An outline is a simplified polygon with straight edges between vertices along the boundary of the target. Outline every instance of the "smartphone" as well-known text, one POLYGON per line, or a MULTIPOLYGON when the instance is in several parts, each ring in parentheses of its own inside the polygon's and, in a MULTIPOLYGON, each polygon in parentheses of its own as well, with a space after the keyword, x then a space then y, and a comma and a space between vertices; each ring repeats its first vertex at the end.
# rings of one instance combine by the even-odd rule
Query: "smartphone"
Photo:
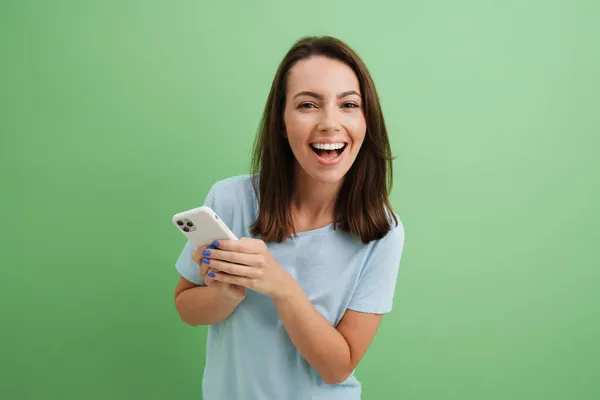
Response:
POLYGON ((239 240, 228 227, 210 207, 203 206, 175 214, 172 219, 173 223, 193 245, 197 247, 209 245, 214 241, 226 239, 233 240, 239 240))

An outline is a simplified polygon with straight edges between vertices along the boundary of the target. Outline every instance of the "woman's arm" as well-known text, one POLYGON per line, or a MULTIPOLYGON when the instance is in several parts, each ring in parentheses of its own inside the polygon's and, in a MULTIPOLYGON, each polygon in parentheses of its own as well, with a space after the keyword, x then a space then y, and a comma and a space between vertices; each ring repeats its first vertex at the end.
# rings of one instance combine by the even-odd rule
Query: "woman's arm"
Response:
POLYGON ((376 333, 382 318, 382 314, 370 314, 347 310, 336 329, 316 310, 302 290, 299 285, 290 284, 290 290, 286 296, 273 298, 278 313, 292 341, 300 353, 317 371, 326 384, 336 384, 342 382, 349 377, 366 352, 376 333))
POLYGON ((273 300, 279 315, 293 343, 305 359, 317 370, 324 382, 331 384, 342 382, 350 375, 364 355, 378 328, 381 320, 381 314, 370 314, 347 310, 336 329, 316 310, 294 278, 282 268, 272 256, 264 242, 256 239, 244 238, 238 241, 222 240, 216 249, 209 249, 200 263, 210 267, 213 272, 209 274, 215 281, 237 285, 255 290, 270 296, 273 300))
POLYGON ((223 288, 215 286, 199 286, 181 277, 175 291, 175 306, 182 321, 192 326, 215 324, 224 320, 229 317, 244 297, 242 296, 235 297, 228 294, 223 288))

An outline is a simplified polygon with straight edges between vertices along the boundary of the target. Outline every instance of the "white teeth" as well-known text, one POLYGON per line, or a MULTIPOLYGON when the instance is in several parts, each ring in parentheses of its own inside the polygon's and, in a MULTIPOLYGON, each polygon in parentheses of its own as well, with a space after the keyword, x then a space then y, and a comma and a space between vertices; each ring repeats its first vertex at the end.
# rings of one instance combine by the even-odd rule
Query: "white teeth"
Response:
POLYGON ((313 147, 320 150, 338 150, 344 147, 345 143, 316 143, 311 145, 313 146, 313 147))

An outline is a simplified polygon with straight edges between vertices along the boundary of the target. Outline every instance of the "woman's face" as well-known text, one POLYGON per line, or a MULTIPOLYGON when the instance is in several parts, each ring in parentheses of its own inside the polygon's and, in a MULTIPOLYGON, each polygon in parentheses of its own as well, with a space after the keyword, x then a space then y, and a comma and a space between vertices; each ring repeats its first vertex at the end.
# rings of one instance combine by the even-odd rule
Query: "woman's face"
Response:
POLYGON ((304 172, 317 181, 324 183, 339 183, 353 164, 365 137, 366 126, 358 78, 350 67, 343 62, 320 56, 316 56, 298 62, 290 71, 287 83, 286 103, 284 117, 287 138, 297 162, 304 172))

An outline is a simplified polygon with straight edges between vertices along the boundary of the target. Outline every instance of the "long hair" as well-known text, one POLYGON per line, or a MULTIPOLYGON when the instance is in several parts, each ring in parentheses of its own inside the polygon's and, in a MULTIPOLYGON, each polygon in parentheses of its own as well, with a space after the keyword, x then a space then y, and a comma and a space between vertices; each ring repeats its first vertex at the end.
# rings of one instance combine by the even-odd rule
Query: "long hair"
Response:
POLYGON ((261 236, 268 242, 281 242, 295 233, 293 225, 290 203, 292 197, 294 157, 288 142, 282 134, 285 130, 284 115, 288 76, 291 69, 298 61, 319 55, 344 62, 352 69, 358 78, 363 99, 363 110, 366 122, 366 136, 356 159, 344 178, 335 206, 336 222, 334 226, 348 232, 365 243, 382 238, 391 228, 391 219, 398 223, 388 199, 393 180, 391 149, 381 107, 374 83, 363 61, 348 45, 333 37, 306 37, 297 41, 287 53, 279 65, 270 90, 253 149, 251 167, 254 177, 253 184, 259 203, 258 216, 250 227, 253 235, 261 236))

